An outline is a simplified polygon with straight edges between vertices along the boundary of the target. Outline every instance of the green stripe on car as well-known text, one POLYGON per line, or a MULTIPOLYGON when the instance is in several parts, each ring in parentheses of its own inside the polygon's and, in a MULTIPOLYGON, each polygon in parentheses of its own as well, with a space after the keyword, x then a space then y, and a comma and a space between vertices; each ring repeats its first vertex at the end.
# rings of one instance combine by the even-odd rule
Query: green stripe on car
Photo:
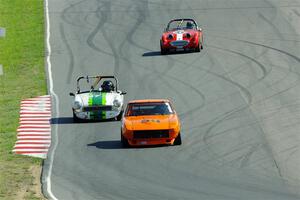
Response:
MULTIPOLYGON (((102 93, 102 103, 101 101, 102 105, 106 105, 106 93, 102 93)), ((106 119, 106 113, 107 112, 103 111, 101 113, 101 119, 106 119)))

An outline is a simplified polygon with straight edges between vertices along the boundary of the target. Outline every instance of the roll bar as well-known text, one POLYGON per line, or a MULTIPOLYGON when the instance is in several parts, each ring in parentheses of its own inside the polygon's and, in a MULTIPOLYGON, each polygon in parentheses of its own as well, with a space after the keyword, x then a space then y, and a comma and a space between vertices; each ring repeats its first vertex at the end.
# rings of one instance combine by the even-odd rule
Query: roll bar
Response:
POLYGON ((117 92, 118 90, 118 79, 114 76, 102 76, 98 75, 100 76, 81 76, 77 78, 77 93, 81 92, 80 91, 79 82, 81 79, 87 79, 87 82, 89 82, 89 79, 96 79, 96 80, 93 86, 92 87, 95 85, 96 85, 101 81, 99 80, 106 79, 114 79, 116 83, 116 87, 115 88, 117 92))

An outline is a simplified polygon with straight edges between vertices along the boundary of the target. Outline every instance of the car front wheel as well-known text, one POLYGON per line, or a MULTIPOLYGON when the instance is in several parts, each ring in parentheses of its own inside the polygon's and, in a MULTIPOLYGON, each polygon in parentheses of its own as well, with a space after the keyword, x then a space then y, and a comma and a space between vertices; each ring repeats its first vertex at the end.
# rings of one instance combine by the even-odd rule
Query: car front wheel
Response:
POLYGON ((81 122, 81 119, 77 117, 75 113, 74 112, 73 110, 73 122, 76 123, 81 122))
POLYGON ((123 148, 127 148, 130 147, 130 146, 127 139, 123 136, 122 131, 121 134, 121 143, 123 148))
POLYGON ((123 112, 125 111, 121 110, 120 114, 116 117, 116 121, 120 121, 122 118, 123 112))
POLYGON ((180 132, 177 137, 175 139, 174 143, 172 144, 177 145, 181 145, 182 143, 181 136, 180 132))

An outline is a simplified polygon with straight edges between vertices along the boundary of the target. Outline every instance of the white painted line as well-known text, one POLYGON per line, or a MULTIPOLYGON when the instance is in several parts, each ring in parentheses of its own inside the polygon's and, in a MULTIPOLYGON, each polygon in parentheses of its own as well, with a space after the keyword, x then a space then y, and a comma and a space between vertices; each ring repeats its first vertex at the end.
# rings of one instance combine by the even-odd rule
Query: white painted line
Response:
MULTIPOLYGON (((50 93, 55 99, 56 119, 59 115, 59 99, 55 92, 54 93, 53 86, 52 69, 51 62, 50 57, 51 59, 51 54, 50 35, 50 26, 49 9, 49 5, 48 0, 45 0, 46 23, 46 31, 47 35, 46 42, 48 51, 47 60, 47 66, 49 78, 50 93)), ((55 126, 53 141, 53 143, 52 154, 50 151, 49 160, 49 166, 48 173, 46 176, 47 191, 49 195, 50 198, 54 200, 58 200, 52 192, 51 187, 51 179, 53 164, 55 153, 58 143, 58 126, 55 126)))

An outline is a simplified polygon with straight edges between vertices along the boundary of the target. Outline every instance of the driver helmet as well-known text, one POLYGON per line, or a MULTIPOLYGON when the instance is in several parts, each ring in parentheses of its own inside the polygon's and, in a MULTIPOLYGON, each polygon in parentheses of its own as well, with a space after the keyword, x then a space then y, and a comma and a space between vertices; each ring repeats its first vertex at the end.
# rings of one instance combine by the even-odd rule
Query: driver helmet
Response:
POLYGON ((102 90, 100 91, 105 92, 110 92, 114 90, 114 83, 113 85, 112 81, 104 81, 101 86, 102 90))
POLYGON ((192 22, 188 21, 186 24, 186 28, 189 29, 193 29, 194 26, 192 22))

